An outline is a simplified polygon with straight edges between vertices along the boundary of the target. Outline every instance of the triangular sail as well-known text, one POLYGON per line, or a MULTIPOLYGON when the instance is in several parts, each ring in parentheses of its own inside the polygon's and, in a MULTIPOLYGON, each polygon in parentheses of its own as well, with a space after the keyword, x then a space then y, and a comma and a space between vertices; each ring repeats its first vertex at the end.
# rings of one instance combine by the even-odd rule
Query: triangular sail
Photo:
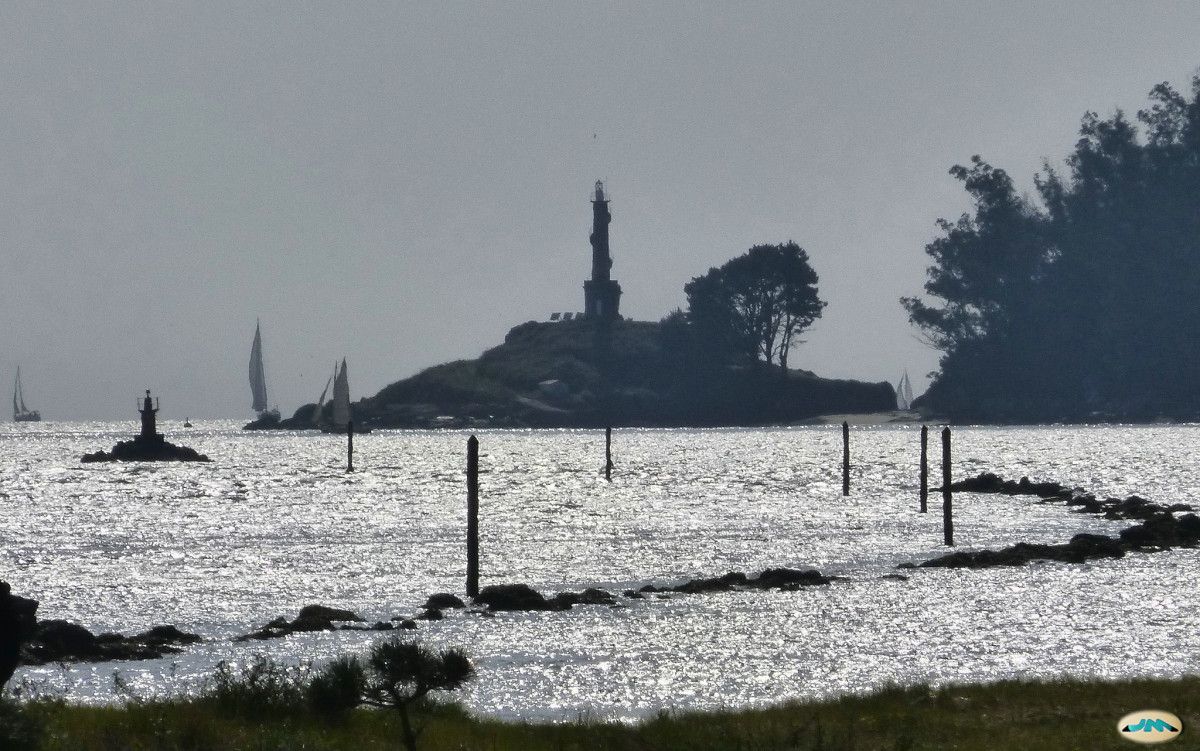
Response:
POLYGON ((18 397, 20 390, 20 380, 19 367, 18 367, 13 396, 13 414, 15 419, 19 413, 25 411, 18 408, 18 397))
POLYGON ((350 421, 350 405, 348 381, 347 366, 344 358, 334 383, 333 406, 332 420, 333 426, 338 429, 344 429, 350 421))
POLYGON ((252 408, 257 412, 263 412, 267 410, 268 406, 265 375, 262 354, 261 334, 259 326, 256 322, 256 330, 253 342, 249 366, 249 377, 252 394, 252 408))
POLYGON ((323 390, 320 396, 313 414, 313 424, 319 424, 321 420, 324 403, 330 386, 335 380, 337 372, 337 365, 335 361, 334 369, 323 390))
POLYGON ((908 377, 907 371, 905 371, 897 383, 895 388, 897 407, 900 410, 911 410, 913 398, 911 384, 908 377))
POLYGON ((25 413, 29 411, 23 400, 23 390, 21 384, 19 367, 18 365, 17 373, 15 394, 14 396, 15 400, 19 401, 19 409, 21 413, 25 413))

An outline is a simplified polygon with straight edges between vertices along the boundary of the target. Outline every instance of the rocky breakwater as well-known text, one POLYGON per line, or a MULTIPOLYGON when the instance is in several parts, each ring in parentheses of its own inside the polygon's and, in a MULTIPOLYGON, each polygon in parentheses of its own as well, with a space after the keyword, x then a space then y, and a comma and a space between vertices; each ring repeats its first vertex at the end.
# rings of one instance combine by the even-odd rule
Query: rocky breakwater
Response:
MULTIPOLYGON (((992 473, 983 474, 951 484, 951 491, 1036 496, 1043 503, 1060 503, 1079 512, 1102 515, 1109 520, 1130 520, 1138 523, 1121 531, 1116 537, 1093 534, 1078 534, 1063 544, 1036 544, 1023 542, 998 550, 957 551, 919 564, 920 568, 986 568, 998 566, 1020 566, 1035 560, 1046 560, 1073 563, 1105 558, 1120 558, 1130 551, 1156 551, 1179 547, 1194 547, 1200 544, 1200 519, 1189 504, 1157 504, 1135 495, 1124 498, 1100 498, 1080 488, 1070 488, 1056 482, 1032 482, 1026 476, 1017 481, 1006 480, 992 473)), ((915 564, 901 564, 906 568, 914 568, 915 564)))
MULTIPOLYGON (((814 570, 801 570, 786 568, 766 569, 754 578, 740 572, 730 572, 721 576, 693 579, 678 584, 660 586, 649 584, 635 590, 625 590, 624 597, 631 599, 644 599, 647 594, 667 595, 756 590, 794 591, 803 587, 829 584, 834 579, 814 570)), ((604 589, 589 588, 579 592, 564 591, 548 597, 524 584, 502 584, 484 587, 473 600, 474 604, 486 607, 488 612, 507 611, 555 611, 568 610, 577 605, 604 605, 612 607, 620 606, 617 597, 604 589)))
POLYGON ((266 640, 285 637, 297 633, 340 630, 370 630, 383 631, 397 628, 392 623, 378 622, 372 626, 360 625, 366 621, 353 611, 316 604, 303 606, 296 617, 290 620, 282 616, 276 617, 255 631, 236 637, 234 641, 266 640))
POLYGON ((153 659, 180 652, 183 646, 201 641, 200 636, 181 631, 172 625, 162 625, 129 637, 116 633, 94 634, 81 625, 58 619, 37 620, 36 613, 39 605, 37 601, 12 595, 8 583, 0 581, 0 686, 9 679, 18 664, 33 665, 61 662, 103 662, 107 661, 153 659))
POLYGON ((83 626, 63 620, 53 619, 38 622, 36 630, 23 648, 22 664, 33 665, 62 662, 100 662, 156 659, 183 651, 183 647, 202 641, 200 636, 180 630, 172 625, 161 625, 131 636, 125 636, 119 633, 106 633, 94 634, 83 626))
POLYGON ((81 461, 85 463, 121 461, 163 461, 208 462, 212 460, 189 447, 176 445, 166 441, 163 435, 156 432, 156 415, 158 408, 147 390, 143 405, 139 411, 141 415, 141 433, 131 440, 118 442, 108 453, 102 450, 81 456, 81 461))

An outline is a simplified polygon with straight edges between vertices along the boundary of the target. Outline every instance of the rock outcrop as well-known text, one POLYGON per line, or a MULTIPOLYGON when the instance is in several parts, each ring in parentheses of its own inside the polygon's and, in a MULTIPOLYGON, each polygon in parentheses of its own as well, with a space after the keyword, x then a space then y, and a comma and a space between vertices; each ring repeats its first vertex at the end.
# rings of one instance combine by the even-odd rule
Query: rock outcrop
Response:
POLYGON ((21 659, 22 645, 35 632, 38 601, 12 595, 9 582, 0 581, 0 690, 12 676, 21 659))
POLYGON ((97 635, 80 625, 57 618, 38 622, 33 634, 25 645, 22 654, 22 663, 32 665, 60 662, 98 662, 155 659, 183 651, 181 647, 202 641, 200 636, 182 631, 172 625, 157 626, 147 631, 128 637, 118 633, 102 633, 97 635))

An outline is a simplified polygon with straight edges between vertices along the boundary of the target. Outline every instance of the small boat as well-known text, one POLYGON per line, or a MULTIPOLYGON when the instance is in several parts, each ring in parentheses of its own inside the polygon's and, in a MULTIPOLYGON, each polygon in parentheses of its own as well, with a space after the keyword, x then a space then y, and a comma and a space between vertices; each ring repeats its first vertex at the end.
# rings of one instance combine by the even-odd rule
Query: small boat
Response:
POLYGON ((256 320, 256 329, 253 341, 249 367, 249 377, 252 396, 252 407, 258 415, 258 421, 267 422, 277 422, 281 419, 278 409, 268 409, 268 405, 265 372, 263 361, 262 346, 260 325, 256 320))
POLYGON ((193 427, 191 423, 190 422, 190 418, 185 417, 185 421, 183 425, 184 428, 189 428, 193 427))
POLYGON ((39 411, 35 410, 29 410, 26 406, 23 399, 23 392, 20 377, 20 371, 18 365, 14 389, 13 402, 13 418, 14 422, 36 422, 41 421, 41 416, 39 411))
POLYGON ((903 411, 912 409, 913 395, 910 381, 906 370, 905 370, 895 389, 896 393, 897 409, 903 411))
MULTIPOLYGON (((351 413, 346 359, 344 357, 333 381, 334 392, 332 402, 332 414, 331 423, 321 427, 322 432, 329 433, 346 433, 351 419, 351 413)), ((362 434, 371 432, 369 428, 355 424, 353 433, 362 434)))

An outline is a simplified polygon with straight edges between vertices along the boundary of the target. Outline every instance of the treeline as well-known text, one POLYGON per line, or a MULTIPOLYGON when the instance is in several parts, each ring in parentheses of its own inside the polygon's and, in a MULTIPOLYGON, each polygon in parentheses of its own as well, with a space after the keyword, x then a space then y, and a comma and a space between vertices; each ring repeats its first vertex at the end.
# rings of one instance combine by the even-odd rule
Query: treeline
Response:
POLYGON ((1200 76, 1196 76, 1189 97, 1163 82, 1150 91, 1150 104, 1131 119, 1120 111, 1106 120, 1089 111, 1083 118, 1079 139, 1061 171, 1047 166, 1035 177, 1036 195, 1019 195, 1009 174, 978 157, 951 170, 974 200, 974 211, 954 221, 939 221, 940 235, 925 247, 932 261, 924 289, 932 299, 903 298, 910 319, 942 354, 940 370, 922 402, 925 407, 958 420, 1009 421, 1194 419, 1200 415, 1200 395, 1195 376, 1200 370, 1200 76))

